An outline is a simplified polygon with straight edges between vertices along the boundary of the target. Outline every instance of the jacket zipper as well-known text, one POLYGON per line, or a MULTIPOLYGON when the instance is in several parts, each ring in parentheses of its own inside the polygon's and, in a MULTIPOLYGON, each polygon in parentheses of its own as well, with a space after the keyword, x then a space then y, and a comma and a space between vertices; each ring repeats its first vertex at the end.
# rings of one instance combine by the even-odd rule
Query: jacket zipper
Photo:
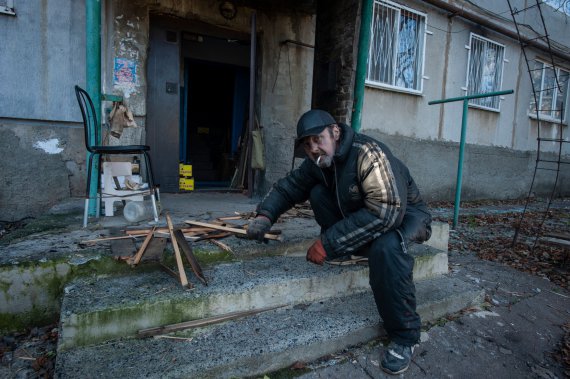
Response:
POLYGON ((339 187, 338 185, 337 172, 336 165, 333 160, 334 171, 335 187, 337 202, 339 209, 344 219, 346 217, 342 209, 340 202, 338 188, 339 187))

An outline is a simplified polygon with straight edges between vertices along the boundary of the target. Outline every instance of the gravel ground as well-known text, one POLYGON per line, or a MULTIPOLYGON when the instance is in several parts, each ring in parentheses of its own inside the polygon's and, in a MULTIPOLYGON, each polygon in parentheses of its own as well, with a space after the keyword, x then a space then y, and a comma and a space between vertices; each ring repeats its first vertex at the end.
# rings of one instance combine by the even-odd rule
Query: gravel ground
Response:
MULTIPOLYGON (((515 232, 521 222, 521 214, 526 205, 522 201, 463 202, 458 227, 450 232, 449 249, 451 255, 474 255, 479 259, 497 262, 508 265, 518 270, 542 277, 561 287, 569 289, 570 283, 570 253, 568 249, 547 245, 535 238, 544 217, 544 204, 532 202, 527 209, 517 237, 517 244, 512 245, 515 232)), ((53 377, 58 332, 56 324, 32 328, 24 332, 5 335, 0 338, 0 378, 49 378, 53 377)), ((546 217, 542 231, 564 233, 570 233, 570 199, 562 199, 555 202, 546 217)), ((554 357, 567 367, 566 375, 570 378, 570 322, 563 326, 566 334, 557 347, 554 357)), ((433 203, 429 205, 433 211, 434 219, 451 223, 453 212, 453 203, 433 203)), ((334 358, 331 364, 352 358, 358 353, 353 351, 334 358)), ((22 226, 21 222, 17 227, 5 225, 2 232, 6 235, 22 226)), ((289 375, 295 374, 289 371, 289 375)))

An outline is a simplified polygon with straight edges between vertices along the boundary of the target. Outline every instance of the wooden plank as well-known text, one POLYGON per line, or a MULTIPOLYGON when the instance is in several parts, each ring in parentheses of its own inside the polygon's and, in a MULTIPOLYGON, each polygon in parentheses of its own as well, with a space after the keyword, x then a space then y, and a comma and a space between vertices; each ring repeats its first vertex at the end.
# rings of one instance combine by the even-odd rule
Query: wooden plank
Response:
POLYGON ((95 243, 108 241, 124 239, 134 239, 140 237, 144 237, 148 234, 144 233, 146 234, 140 234, 121 236, 108 237, 104 237, 97 239, 80 241, 79 244, 81 245, 95 243))
POLYGON ((161 261, 167 242, 167 238, 157 237, 153 237, 148 247, 147 247, 143 257, 141 261, 161 261))
MULTIPOLYGON (((167 273, 177 280, 179 280, 180 279, 179 274, 174 271, 162 263, 160 263, 160 267, 167 273)), ((188 283, 188 288, 191 289, 195 287, 191 284, 193 283, 188 283)))
POLYGON ((138 330, 137 336, 140 337, 148 337, 156 335, 175 332, 192 328, 206 326, 225 321, 239 318, 249 316, 283 307, 284 305, 265 308, 255 310, 232 312, 227 314, 196 320, 157 327, 138 330))
MULTIPOLYGON (((130 259, 136 252, 136 247, 134 243, 134 239, 131 238, 127 239, 115 239, 110 241, 110 250, 114 257, 122 260, 126 259, 130 259)), ((122 231, 118 228, 109 228, 109 236, 115 237, 122 236, 122 231)))
POLYGON ((188 287, 188 282, 184 268, 181 256, 178 245, 174 233, 172 221, 169 214, 166 212, 166 218, 170 235, 172 245, 173 245, 176 261, 180 277, 180 281, 183 287, 188 287))
POLYGON ((132 265, 138 265, 147 247, 152 239, 153 238, 156 227, 154 227, 148 232, 147 236, 144 241, 140 248, 137 252, 133 260, 132 265))
POLYGON ((181 248, 185 255, 187 260, 191 266, 192 269, 197 278, 205 285, 207 286, 208 284, 203 274, 202 268, 193 253, 190 245, 186 240, 183 234, 180 230, 176 230, 174 233, 180 248, 181 248))
MULTIPOLYGON (((208 232, 212 230, 211 228, 205 228, 192 227, 188 228, 181 228, 184 234, 189 233, 204 233, 208 232)), ((125 234, 130 235, 146 235, 151 228, 145 228, 143 229, 131 229, 125 230, 125 234)), ((155 226, 155 232, 160 233, 167 233, 169 232, 167 227, 157 228, 155 226)))
MULTIPOLYGON (((247 231, 243 229, 234 228, 211 224, 197 221, 189 220, 184 221, 189 224, 194 225, 206 227, 211 227, 209 228, 215 229, 232 232, 238 234, 243 235, 247 235, 247 231)), ((282 241, 282 237, 278 235, 274 235, 267 233, 263 236, 266 239, 282 241)))

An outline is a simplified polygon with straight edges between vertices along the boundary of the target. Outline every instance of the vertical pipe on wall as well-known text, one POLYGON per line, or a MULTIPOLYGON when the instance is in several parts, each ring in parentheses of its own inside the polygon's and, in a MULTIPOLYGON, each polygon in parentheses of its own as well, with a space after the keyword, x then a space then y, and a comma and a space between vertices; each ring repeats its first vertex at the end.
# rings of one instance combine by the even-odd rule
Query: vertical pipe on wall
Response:
MULTIPOLYGON (((86 0, 86 75, 87 79, 86 84, 86 90, 89 94, 92 100, 100 123, 101 95, 101 4, 100 0, 86 0)), ((91 183, 89 195, 90 199, 97 199, 97 201, 90 201, 89 212, 89 216, 95 216, 98 205, 98 201, 97 196, 98 188, 97 184, 100 179, 97 176, 99 162, 96 158, 91 177, 91 183)), ((100 144, 100 133, 96 133, 93 129, 89 135, 93 136, 97 135, 99 140, 88 141, 92 144, 100 144)), ((94 128, 100 128, 100 125, 94 125, 94 128)))
POLYGON ((253 143, 253 137, 252 132, 254 127, 255 117, 254 107, 255 105, 255 94, 256 54, 256 12, 254 11, 251 16, 251 28, 250 61, 250 78, 249 101, 248 137, 248 150, 246 167, 248 167, 248 184, 247 193, 249 197, 253 197, 253 170, 251 166, 253 143))
POLYGON ((362 111, 366 74, 370 42, 371 34, 371 28, 373 9, 374 0, 362 0, 361 19, 359 37, 357 63, 355 79, 353 107, 351 122, 352 127, 357 133, 361 127, 362 111))

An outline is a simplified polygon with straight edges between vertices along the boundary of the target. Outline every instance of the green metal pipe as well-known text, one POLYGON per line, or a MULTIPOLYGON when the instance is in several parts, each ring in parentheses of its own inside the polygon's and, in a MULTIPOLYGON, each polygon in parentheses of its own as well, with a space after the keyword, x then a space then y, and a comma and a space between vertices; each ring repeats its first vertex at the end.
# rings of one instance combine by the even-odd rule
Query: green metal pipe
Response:
POLYGON ((431 105, 452 102, 459 101, 488 97, 505 95, 514 93, 514 90, 510 90, 498 91, 494 92, 478 94, 464 96, 452 98, 437 100, 432 101, 428 102, 428 105, 431 105))
POLYGON ((461 130, 459 154, 457 174, 456 184, 455 199, 454 208, 453 225, 453 229, 455 229, 458 222, 458 218, 459 214, 462 183, 462 176, 464 156, 467 126, 468 106, 469 99, 463 99, 463 109, 461 130))
POLYGON ((374 0, 363 0, 362 3, 358 50, 357 64, 355 77, 354 96, 351 124, 354 131, 358 132, 361 127, 363 102, 367 67, 370 44, 372 19, 374 0))
MULTIPOLYGON (((86 90, 92 99, 98 118, 99 124, 94 126, 100 130, 101 88, 101 4, 100 0, 86 0, 86 90)), ((97 174, 99 162, 95 160, 93 169, 91 174, 90 199, 97 199, 97 184, 99 179, 97 174)), ((89 216, 95 216, 97 207, 97 201, 90 201, 89 212, 89 216)), ((89 142, 92 144, 101 144, 101 136, 98 132, 98 140, 93 140, 89 142)), ((95 131, 91 130, 90 136, 95 136, 95 131)))
POLYGON ((453 223, 452 228, 455 229, 457 225, 460 207, 460 203, 462 183, 462 176, 465 146, 467 125, 468 109, 468 104, 470 99, 480 98, 505 95, 514 93, 514 90, 507 90, 503 91, 499 91, 487 93, 470 95, 452 98, 436 100, 428 102, 428 105, 440 104, 459 101, 463 101, 463 108, 459 155, 456 183, 453 223))

